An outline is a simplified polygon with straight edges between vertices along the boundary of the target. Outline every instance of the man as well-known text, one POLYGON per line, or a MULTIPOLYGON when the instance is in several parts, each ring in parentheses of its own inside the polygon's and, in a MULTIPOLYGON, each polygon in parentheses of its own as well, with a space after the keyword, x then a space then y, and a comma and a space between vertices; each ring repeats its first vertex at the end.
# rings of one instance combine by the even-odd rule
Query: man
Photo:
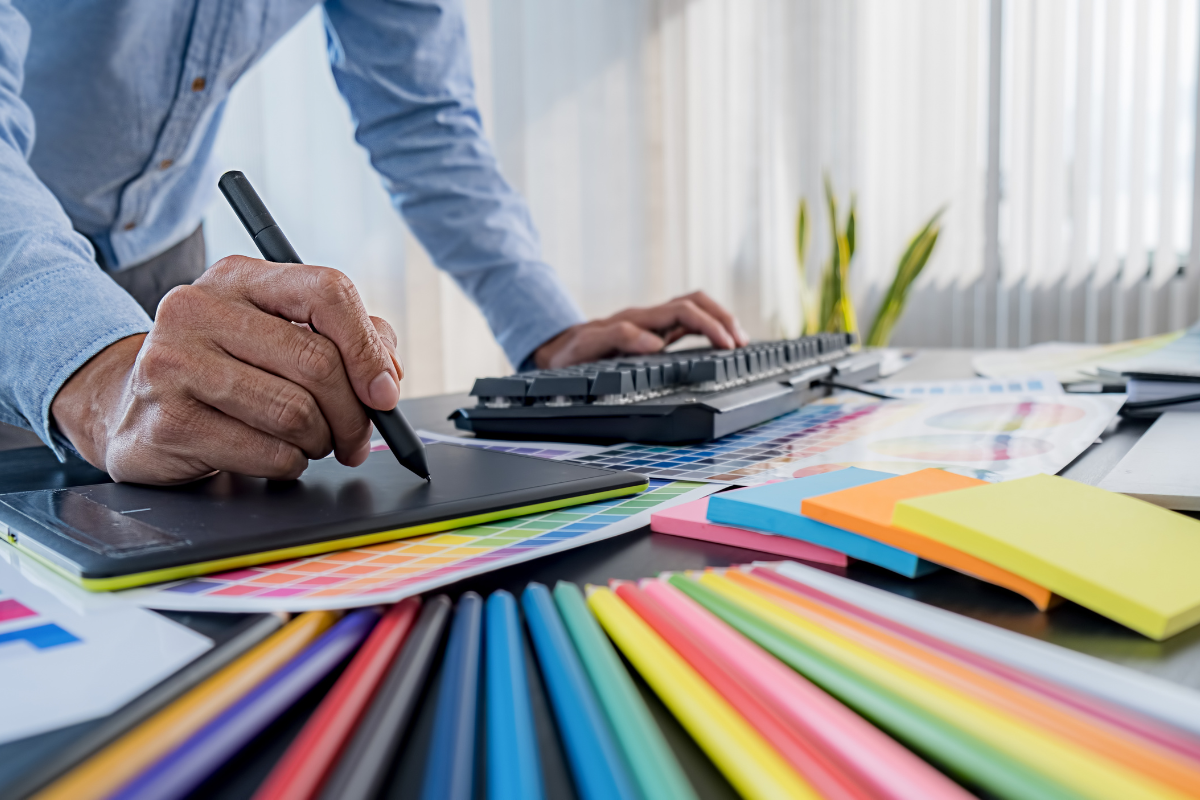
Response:
MULTIPOLYGON (((0 0, 0 380, 0 421, 31 428, 61 456, 68 446, 118 480, 172 484, 224 469, 271 478, 296 478, 311 460, 333 452, 341 463, 356 466, 368 457, 370 425, 358 399, 381 411, 396 406, 402 370, 394 355, 396 336, 387 322, 368 316, 352 283, 337 270, 316 266, 284 266, 230 256, 205 272, 200 220, 216 182, 208 161, 228 93, 239 77, 315 4, 316 0, 0 0), (322 336, 294 323, 312 323, 322 336)), ((479 125, 460 1, 326 0, 324 8, 332 73, 356 120, 356 139, 367 149, 396 206, 433 258, 480 306, 512 363, 526 367, 564 366, 619 352, 654 352, 687 331, 705 334, 719 348, 746 344, 746 337, 730 314, 701 293, 587 323, 541 256, 527 207, 502 178, 479 125)))

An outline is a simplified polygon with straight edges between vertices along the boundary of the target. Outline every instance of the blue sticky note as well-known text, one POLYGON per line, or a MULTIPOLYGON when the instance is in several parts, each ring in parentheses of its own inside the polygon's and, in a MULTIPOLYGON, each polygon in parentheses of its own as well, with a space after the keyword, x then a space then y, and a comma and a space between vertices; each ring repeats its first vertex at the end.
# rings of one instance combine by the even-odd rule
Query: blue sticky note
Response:
POLYGON ((709 499, 707 516, 710 522, 786 536, 829 548, 866 562, 872 563, 911 578, 918 577, 936 570, 937 566, 910 553, 857 534, 805 517, 800 510, 802 500, 894 477, 893 474, 851 467, 831 472, 712 495, 709 499))

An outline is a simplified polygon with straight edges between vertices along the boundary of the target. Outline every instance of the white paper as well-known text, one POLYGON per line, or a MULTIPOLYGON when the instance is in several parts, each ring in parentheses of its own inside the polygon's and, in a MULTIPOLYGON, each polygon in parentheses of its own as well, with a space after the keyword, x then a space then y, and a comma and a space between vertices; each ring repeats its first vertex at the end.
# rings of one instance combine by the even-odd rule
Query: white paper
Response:
POLYGON ((26 559, 7 543, 0 543, 0 671, 5 681, 0 693, 0 744, 110 714, 210 649, 213 643, 208 638, 152 612, 109 599, 73 604, 62 600, 57 592, 29 580, 20 562, 26 559))
POLYGON ((418 434, 424 443, 439 442, 505 452, 510 452, 555 460, 567 460, 600 452, 605 447, 573 443, 552 442, 511 441, 487 438, 461 437, 439 434, 421 429, 418 434))

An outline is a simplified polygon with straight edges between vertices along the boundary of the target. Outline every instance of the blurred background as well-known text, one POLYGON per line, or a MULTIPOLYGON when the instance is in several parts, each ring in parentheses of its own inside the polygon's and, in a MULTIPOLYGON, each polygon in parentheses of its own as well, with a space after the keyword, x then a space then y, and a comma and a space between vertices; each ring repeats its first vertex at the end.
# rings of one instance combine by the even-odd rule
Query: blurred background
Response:
MULTIPOLYGON (((528 198, 549 261, 591 317, 702 288, 734 310, 755 338, 796 335, 802 326, 795 248, 796 204, 807 197, 811 216, 810 280, 832 246, 820 185, 826 173, 842 200, 858 197, 857 245, 849 280, 860 319, 869 323, 910 237, 939 207, 946 206, 941 239, 893 337, 893 345, 1015 347, 1050 340, 1108 342, 1184 327, 1200 313, 1200 248, 1192 248, 1200 204, 1195 204, 1198 0, 465 0, 481 114, 506 176, 528 198)), ((479 314, 408 233, 352 136, 352 122, 330 76, 319 7, 240 82, 229 103, 214 166, 249 174, 306 261, 338 267, 355 279, 372 313, 389 318, 400 334, 407 396, 465 390, 475 377, 511 371, 479 314)), ((204 224, 210 259, 256 251, 231 213, 216 197, 204 224)))

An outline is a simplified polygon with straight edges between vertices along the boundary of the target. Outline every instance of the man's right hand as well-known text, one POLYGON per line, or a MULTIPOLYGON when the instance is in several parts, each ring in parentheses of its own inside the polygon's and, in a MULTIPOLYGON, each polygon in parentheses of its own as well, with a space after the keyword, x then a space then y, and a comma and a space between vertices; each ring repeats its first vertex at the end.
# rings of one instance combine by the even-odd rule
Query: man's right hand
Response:
POLYGON ((183 482, 223 470, 276 479, 296 479, 310 460, 334 452, 341 463, 357 467, 368 456, 371 425, 359 400, 378 410, 394 409, 399 397, 400 366, 395 357, 396 337, 388 322, 369 316, 352 282, 337 270, 309 265, 283 265, 234 255, 214 264, 194 285, 175 288, 161 301, 152 333, 121 339, 92 358, 65 383, 50 407, 58 428, 87 460, 118 481, 163 484, 183 482))

